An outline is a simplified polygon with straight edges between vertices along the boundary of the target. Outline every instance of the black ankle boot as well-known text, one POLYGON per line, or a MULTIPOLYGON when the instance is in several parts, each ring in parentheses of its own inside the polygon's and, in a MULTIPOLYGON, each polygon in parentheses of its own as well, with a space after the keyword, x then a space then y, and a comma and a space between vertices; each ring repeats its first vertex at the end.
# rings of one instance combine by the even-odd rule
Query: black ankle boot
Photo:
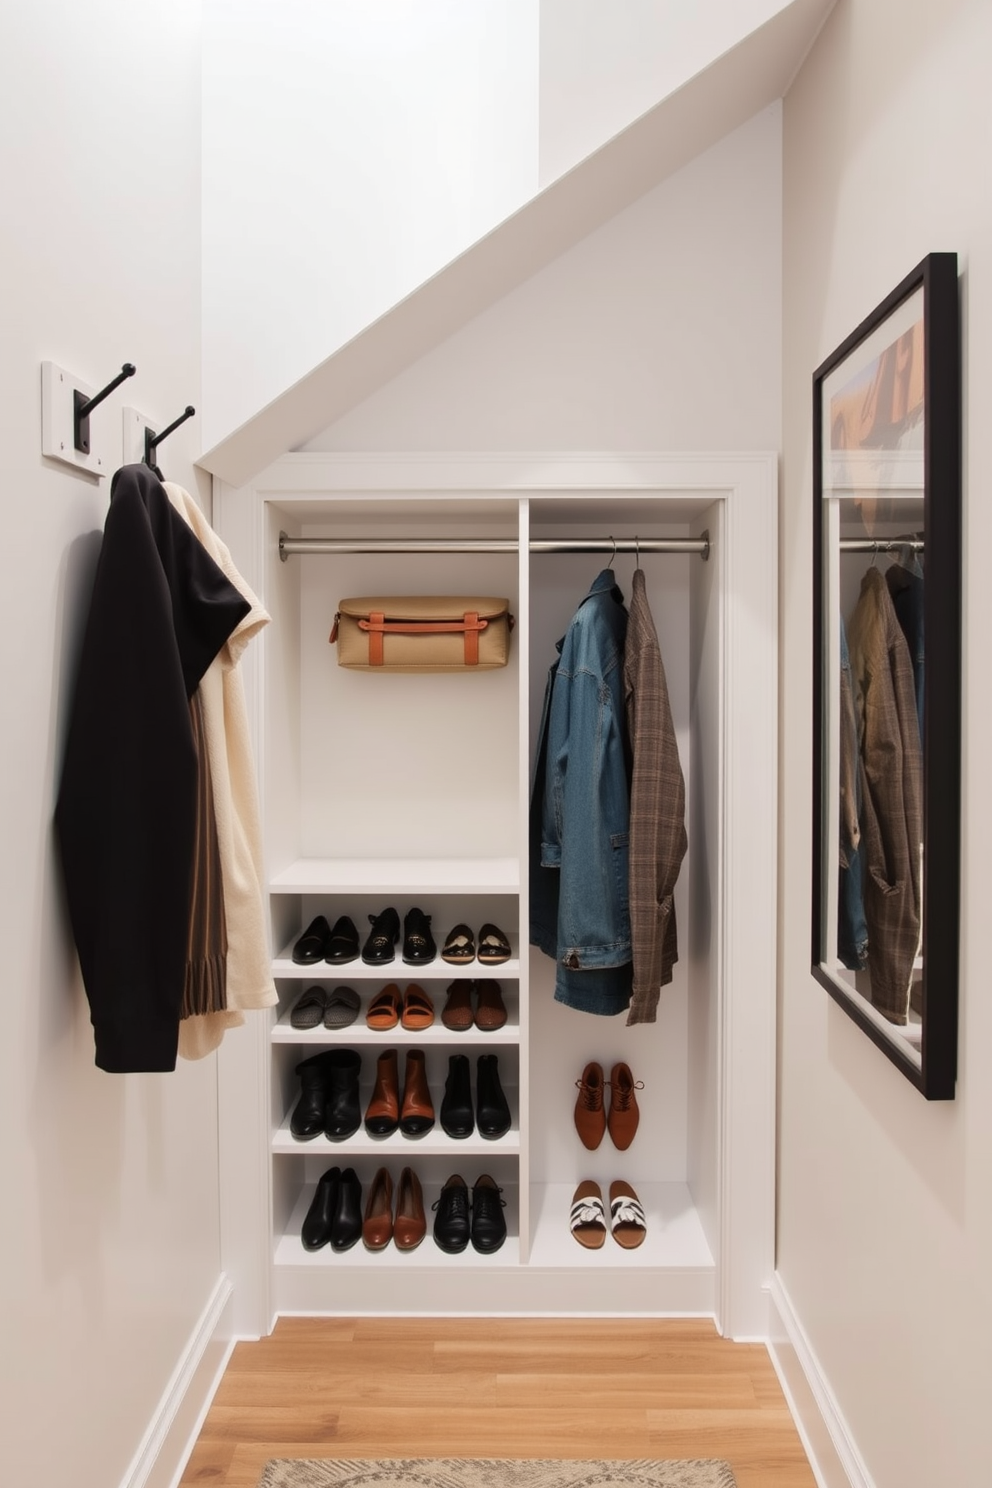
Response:
POLYGON ((341 1175, 339 1167, 335 1166, 327 1170, 320 1179, 301 1229, 301 1240, 304 1248, 311 1251, 319 1249, 331 1239, 333 1222, 338 1202, 338 1194, 341 1175))
POLYGON ((359 1094, 359 1078, 362 1058, 356 1051, 341 1049, 328 1051, 326 1070, 326 1099, 323 1117, 323 1131, 330 1141, 342 1141, 352 1136, 359 1128, 361 1121, 359 1094))
POLYGON ((511 1123, 510 1111, 500 1083, 496 1055, 480 1055, 478 1059, 477 1077, 476 1119, 480 1136, 487 1139, 498 1139, 509 1131, 511 1123))
POLYGON ((461 1139, 471 1136, 474 1129, 474 1122, 471 1096, 469 1059, 463 1055, 452 1055, 449 1059, 449 1072, 446 1079, 445 1091, 440 1108, 440 1122, 443 1130, 450 1138, 461 1139))
POLYGON ((292 1136, 298 1140, 310 1140, 320 1135, 324 1128, 324 1117, 328 1087, 328 1050, 304 1060, 296 1068, 296 1074, 300 1077, 301 1094, 292 1114, 290 1124, 292 1136))

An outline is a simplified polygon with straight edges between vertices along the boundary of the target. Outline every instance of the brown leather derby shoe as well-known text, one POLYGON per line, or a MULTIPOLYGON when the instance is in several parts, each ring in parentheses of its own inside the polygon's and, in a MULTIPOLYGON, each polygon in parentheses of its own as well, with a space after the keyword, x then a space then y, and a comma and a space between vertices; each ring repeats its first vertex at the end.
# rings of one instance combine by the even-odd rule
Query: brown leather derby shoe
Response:
POLYGON ((574 1123, 581 1141, 588 1150, 594 1150, 599 1147, 606 1130, 607 1121, 604 1103, 604 1084, 602 1067, 597 1061, 587 1063, 579 1080, 575 1082, 579 1092, 576 1101, 574 1111, 574 1123))

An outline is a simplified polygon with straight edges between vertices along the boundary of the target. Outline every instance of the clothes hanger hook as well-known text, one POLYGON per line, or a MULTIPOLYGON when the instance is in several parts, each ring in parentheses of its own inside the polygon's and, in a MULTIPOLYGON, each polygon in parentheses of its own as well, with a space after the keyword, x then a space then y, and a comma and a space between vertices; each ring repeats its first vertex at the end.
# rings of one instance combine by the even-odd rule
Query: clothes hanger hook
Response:
POLYGON ((610 560, 610 566, 612 567, 616 559, 617 553, 617 546, 615 537, 610 533, 609 538, 613 546, 613 548, 610 560))
POLYGON ((639 536, 635 533, 635 564, 636 568, 640 569, 639 540, 639 536))

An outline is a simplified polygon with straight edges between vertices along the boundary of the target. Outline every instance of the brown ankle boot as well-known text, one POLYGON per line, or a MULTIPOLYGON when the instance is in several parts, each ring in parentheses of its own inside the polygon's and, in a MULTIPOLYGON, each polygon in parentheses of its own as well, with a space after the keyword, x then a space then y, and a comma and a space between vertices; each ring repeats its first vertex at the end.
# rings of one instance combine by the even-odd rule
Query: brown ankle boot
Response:
POLYGON ((435 1114, 426 1074, 424 1050, 411 1049, 407 1051, 404 1089, 399 1121, 401 1131, 408 1136, 420 1136, 432 1129, 435 1121, 435 1114))
POLYGON ((365 1114, 364 1123, 369 1135, 377 1137, 387 1136, 396 1130, 399 1120, 399 1105, 397 1051, 390 1050, 380 1055, 377 1061, 376 1082, 365 1114))
POLYGON ((579 1092, 574 1108, 574 1123, 583 1145, 590 1150, 595 1150, 600 1144, 606 1129, 606 1115, 603 1097, 603 1070, 599 1063, 593 1061, 586 1064, 580 1079, 576 1083, 579 1092))
POLYGON ((620 1150, 625 1150, 631 1145, 639 1123, 639 1111, 635 1091, 643 1088, 643 1082, 634 1082, 629 1066, 619 1061, 612 1068, 610 1080, 611 1097, 608 1124, 610 1135, 615 1147, 620 1150))

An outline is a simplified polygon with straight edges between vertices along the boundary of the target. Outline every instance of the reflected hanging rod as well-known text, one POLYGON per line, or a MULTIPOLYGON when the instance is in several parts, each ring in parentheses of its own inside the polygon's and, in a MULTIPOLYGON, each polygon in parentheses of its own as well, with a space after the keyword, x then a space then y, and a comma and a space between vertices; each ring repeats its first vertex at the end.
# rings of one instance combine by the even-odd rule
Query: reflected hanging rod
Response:
MULTIPOLYGON (((423 554, 496 552, 515 553, 520 548, 516 539, 426 539, 290 538, 282 531, 279 536, 279 557, 284 562, 291 554, 308 553, 369 554, 380 553, 414 553, 423 554)), ((705 531, 700 538, 630 539, 591 539, 529 540, 529 551, 539 553, 694 553, 708 560, 710 547, 709 534, 705 531)))
POLYGON ((925 551, 925 539, 912 538, 914 539, 889 539, 885 540, 863 539, 840 540, 839 550, 846 552, 883 553, 908 548, 916 552, 925 551))

